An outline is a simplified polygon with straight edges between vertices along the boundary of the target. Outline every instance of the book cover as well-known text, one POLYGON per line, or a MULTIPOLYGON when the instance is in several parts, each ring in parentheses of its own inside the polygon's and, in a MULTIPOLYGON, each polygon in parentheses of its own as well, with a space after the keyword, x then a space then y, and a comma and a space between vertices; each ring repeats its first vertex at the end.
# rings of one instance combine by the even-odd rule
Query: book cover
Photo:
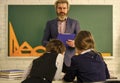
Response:
POLYGON ((66 43, 67 40, 74 40, 75 36, 75 34, 71 34, 67 33, 69 34, 58 34, 58 37, 57 38, 61 41, 62 41, 65 46, 67 47, 68 45, 66 43))
POLYGON ((23 75, 24 71, 25 70, 15 69, 11 69, 9 70, 1 70, 0 73, 0 78, 15 79, 21 79, 23 75))
POLYGON ((0 76, 11 75, 22 75, 23 73, 24 72, 20 72, 12 73, 0 72, 0 76))
POLYGON ((13 80, 21 80, 22 78, 22 76, 0 76, 0 78, 13 80))
POLYGON ((5 74, 16 73, 23 73, 24 71, 25 70, 15 69, 11 69, 9 70, 2 70, 1 69, 0 74, 7 73, 5 74))

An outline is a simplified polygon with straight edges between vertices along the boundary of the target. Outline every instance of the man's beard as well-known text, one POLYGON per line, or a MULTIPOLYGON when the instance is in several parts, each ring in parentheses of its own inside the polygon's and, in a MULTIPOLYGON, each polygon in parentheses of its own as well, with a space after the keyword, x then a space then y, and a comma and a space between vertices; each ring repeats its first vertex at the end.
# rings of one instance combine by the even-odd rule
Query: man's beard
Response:
POLYGON ((65 20, 67 16, 67 13, 59 12, 61 13, 57 13, 57 15, 60 21, 61 20, 65 20))

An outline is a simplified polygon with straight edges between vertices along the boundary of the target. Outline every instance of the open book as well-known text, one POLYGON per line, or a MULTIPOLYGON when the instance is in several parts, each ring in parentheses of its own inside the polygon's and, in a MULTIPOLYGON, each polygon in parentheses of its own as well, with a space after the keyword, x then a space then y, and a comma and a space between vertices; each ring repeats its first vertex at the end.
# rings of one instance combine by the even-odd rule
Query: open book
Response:
POLYGON ((58 37, 57 37, 59 40, 63 42, 63 43, 67 48, 68 44, 67 46, 66 41, 70 40, 74 40, 75 36, 75 34, 66 33, 64 34, 58 34, 58 37))

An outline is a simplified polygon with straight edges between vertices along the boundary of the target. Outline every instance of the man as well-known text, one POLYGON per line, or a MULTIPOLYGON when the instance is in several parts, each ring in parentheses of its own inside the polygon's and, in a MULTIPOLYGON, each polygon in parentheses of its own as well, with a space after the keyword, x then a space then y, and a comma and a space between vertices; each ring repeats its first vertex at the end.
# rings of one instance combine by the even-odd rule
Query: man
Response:
MULTIPOLYGON (((68 12, 70 7, 69 4, 67 0, 58 0, 55 2, 55 6, 57 17, 58 18, 49 21, 47 22, 46 27, 44 31, 44 35, 42 41, 42 45, 45 46, 48 42, 50 39, 56 39, 58 35, 59 34, 63 34, 68 33, 78 35, 76 34, 80 31, 80 27, 78 21, 75 20, 68 17, 68 12)), ((64 67, 62 68, 66 67, 65 68, 70 66, 71 61, 71 57, 74 55, 75 51, 74 40, 69 40, 65 42, 69 45, 68 46, 66 49, 64 60, 64 67)), ((63 69, 63 70, 64 72, 67 70, 63 69)))

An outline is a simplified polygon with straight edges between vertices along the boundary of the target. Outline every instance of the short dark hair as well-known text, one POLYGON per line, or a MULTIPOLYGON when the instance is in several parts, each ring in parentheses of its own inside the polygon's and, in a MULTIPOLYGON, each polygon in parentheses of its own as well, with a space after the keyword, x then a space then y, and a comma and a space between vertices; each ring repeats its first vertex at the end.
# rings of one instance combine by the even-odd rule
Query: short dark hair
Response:
POLYGON ((62 42, 60 40, 56 39, 51 39, 46 46, 46 51, 49 52, 64 53, 66 49, 66 48, 62 42))
POLYGON ((68 7, 69 10, 70 7, 69 2, 66 0, 57 0, 55 3, 55 8, 57 8, 57 5, 60 3, 66 3, 68 7))

